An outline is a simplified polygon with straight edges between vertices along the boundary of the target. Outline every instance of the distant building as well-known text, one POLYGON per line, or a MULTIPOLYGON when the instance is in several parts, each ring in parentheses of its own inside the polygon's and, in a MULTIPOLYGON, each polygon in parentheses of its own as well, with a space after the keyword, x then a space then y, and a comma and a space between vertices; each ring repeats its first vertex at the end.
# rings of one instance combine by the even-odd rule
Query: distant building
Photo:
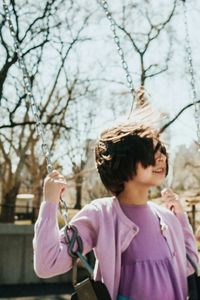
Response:
POLYGON ((83 203, 87 203, 91 201, 93 199, 105 196, 109 194, 104 187, 100 179, 100 177, 96 168, 95 159, 94 149, 96 141, 95 140, 91 140, 89 146, 89 152, 88 159, 85 166, 84 171, 85 175, 84 176, 83 191, 82 195, 83 199, 83 203))
POLYGON ((173 169, 173 178, 172 187, 177 190, 200 189, 200 152, 199 152, 196 144, 192 144, 188 149, 185 145, 180 146, 177 152, 174 160, 173 169))

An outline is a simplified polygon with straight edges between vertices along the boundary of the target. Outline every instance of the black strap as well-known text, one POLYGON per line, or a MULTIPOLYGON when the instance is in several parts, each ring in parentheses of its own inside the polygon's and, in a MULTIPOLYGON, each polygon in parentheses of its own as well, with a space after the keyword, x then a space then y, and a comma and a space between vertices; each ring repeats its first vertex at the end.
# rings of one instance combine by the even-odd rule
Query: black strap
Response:
POLYGON ((193 260, 187 253, 186 255, 187 259, 190 263, 192 266, 196 274, 199 276, 199 270, 197 265, 193 260))
POLYGON ((72 266, 73 264, 72 271, 72 283, 74 287, 77 285, 77 265, 78 261, 77 263, 77 258, 73 258, 73 261, 72 266))
POLYGON ((64 231, 65 241, 68 246, 68 253, 72 258, 73 269, 72 270, 72 282, 74 286, 77 284, 77 262, 78 258, 79 258, 84 267, 87 269, 91 277, 93 277, 93 270, 89 264, 86 257, 82 254, 83 252, 83 245, 81 237, 78 234, 78 232, 77 228, 73 225, 66 225, 64 229, 64 231), (74 250, 74 247, 76 247, 76 250, 74 250))
POLYGON ((68 246, 68 254, 73 258, 77 258, 78 256, 77 252, 83 253, 83 244, 81 239, 79 235, 78 234, 77 228, 73 225, 66 225, 64 229, 65 241, 68 246), (76 247, 76 250, 74 250, 74 247, 76 247))

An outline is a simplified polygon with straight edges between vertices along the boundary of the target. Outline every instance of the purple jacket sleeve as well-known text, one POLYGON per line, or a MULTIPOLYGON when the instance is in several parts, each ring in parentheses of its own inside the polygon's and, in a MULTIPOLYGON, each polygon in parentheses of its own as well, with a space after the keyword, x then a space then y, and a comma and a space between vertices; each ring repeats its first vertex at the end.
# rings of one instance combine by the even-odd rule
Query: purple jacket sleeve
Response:
MULTIPOLYGON (((56 214, 57 212, 57 205, 54 203, 43 201, 41 205, 38 218, 35 225, 35 229, 33 242, 34 256, 34 269, 37 275, 42 278, 47 278, 61 274, 62 274, 70 270, 72 266, 72 258, 68 255, 68 251, 67 246, 64 239, 64 234, 63 229, 59 231, 56 214)), ((74 218, 72 223, 76 226, 81 237, 83 241, 84 249, 84 253, 88 252, 93 248, 95 244, 96 218, 94 213, 86 206, 74 218)))
POLYGON ((34 269, 37 275, 42 278, 48 278, 56 275, 61 274, 67 271, 71 268, 72 263, 72 259, 68 255, 67 251, 67 247, 64 241, 62 234, 59 230, 56 217, 57 209, 57 205, 53 203, 43 201, 41 205, 38 218, 35 225, 34 232, 33 246, 34 254, 34 269))
MULTIPOLYGON (((186 213, 182 214, 178 214, 177 217, 181 225, 183 231, 184 237, 185 242, 186 252, 197 265, 199 262, 198 256, 197 247, 196 241, 193 232, 193 230, 190 224, 186 213)), ((190 263, 187 260, 187 264, 188 274, 190 274, 194 272, 194 270, 190 263)))

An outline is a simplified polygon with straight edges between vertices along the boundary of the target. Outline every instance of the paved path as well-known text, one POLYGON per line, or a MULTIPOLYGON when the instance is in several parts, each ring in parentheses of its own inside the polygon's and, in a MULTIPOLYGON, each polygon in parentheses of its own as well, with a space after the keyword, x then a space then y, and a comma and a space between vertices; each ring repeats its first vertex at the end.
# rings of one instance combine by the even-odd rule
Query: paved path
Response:
POLYGON ((70 296, 73 292, 74 291, 72 287, 72 285, 64 283, 58 284, 52 283, 48 283, 50 284, 42 284, 10 285, 6 285, 0 286, 0 300, 70 300, 70 296))
POLYGON ((70 300, 70 295, 55 295, 53 296, 39 296, 27 297, 23 297, 7 298, 0 298, 2 300, 70 300))

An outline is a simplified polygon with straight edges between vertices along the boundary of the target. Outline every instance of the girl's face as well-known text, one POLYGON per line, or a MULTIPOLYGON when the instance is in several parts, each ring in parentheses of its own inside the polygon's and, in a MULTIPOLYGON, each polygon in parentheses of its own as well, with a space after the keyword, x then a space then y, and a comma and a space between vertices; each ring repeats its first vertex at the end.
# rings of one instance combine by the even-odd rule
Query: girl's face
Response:
POLYGON ((137 167, 136 174, 133 179, 134 182, 139 184, 139 183, 148 187, 157 186, 162 184, 166 176, 166 167, 167 169, 166 162, 167 159, 165 155, 158 149, 155 154, 155 165, 148 166, 147 168, 144 168, 141 163, 138 163, 137 167))

